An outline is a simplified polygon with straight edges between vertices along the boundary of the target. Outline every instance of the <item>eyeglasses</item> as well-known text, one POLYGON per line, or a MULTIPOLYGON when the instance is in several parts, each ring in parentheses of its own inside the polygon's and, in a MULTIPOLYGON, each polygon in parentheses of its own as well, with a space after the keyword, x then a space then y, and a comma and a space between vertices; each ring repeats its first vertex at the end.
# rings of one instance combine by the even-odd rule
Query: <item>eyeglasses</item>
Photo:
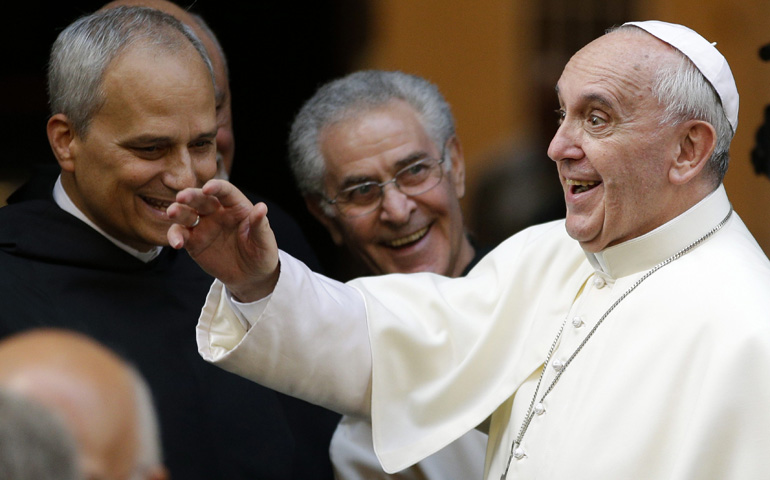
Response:
POLYGON ((400 192, 411 197, 420 195, 434 188, 442 181, 443 173, 444 151, 440 159, 428 158, 421 159, 405 167, 397 172, 392 179, 381 183, 370 181, 348 187, 340 190, 334 199, 324 199, 330 204, 334 204, 343 216, 350 217, 356 217, 368 214, 378 209, 381 205, 384 194, 384 186, 393 183, 400 192))

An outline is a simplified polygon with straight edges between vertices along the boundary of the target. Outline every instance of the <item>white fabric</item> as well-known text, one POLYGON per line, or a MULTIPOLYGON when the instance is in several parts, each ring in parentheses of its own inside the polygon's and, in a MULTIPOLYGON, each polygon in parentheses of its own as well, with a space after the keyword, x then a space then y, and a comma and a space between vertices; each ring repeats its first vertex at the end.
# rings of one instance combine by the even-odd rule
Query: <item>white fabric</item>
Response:
MULTIPOLYGON (((563 221, 534 227, 510 238, 481 261, 467 277, 452 279, 425 274, 383 276, 356 280, 350 284, 364 294, 366 312, 356 291, 313 275, 296 262, 283 255, 281 278, 263 316, 218 360, 208 355, 213 337, 205 332, 235 316, 216 285, 201 317, 198 340, 204 358, 269 386, 328 406, 345 405, 366 415, 368 403, 359 396, 370 386, 367 368, 371 364, 371 415, 376 451, 386 471, 398 471, 435 452, 491 416, 486 478, 499 478, 534 391, 543 361, 562 322, 567 321, 553 358, 565 361, 608 307, 649 269, 712 229, 730 209, 722 186, 715 193, 683 215, 647 235, 604 251, 590 260, 564 232, 563 221), (367 319, 372 359, 362 333, 360 327, 367 319), (309 381, 301 374, 311 365, 320 377, 309 381), (313 350, 332 351, 346 349, 347 355, 313 354, 313 350), (333 310, 325 296, 345 299, 333 310), (274 358, 288 359, 277 374, 274 358), (577 329, 570 320, 581 316, 585 323, 577 329), (330 371, 348 377, 329 382, 330 371), (290 354, 301 349, 307 359, 290 354), (368 366, 349 371, 351 364, 368 366)), ((770 469, 770 379, 770 263, 735 213, 725 227, 702 245, 649 277, 613 311, 574 360, 545 401, 545 414, 534 418, 523 440, 526 457, 513 462, 508 478, 525 479, 686 479, 763 478, 770 469)), ((556 373, 548 367, 542 384, 549 385, 556 373)))
POLYGON ((330 454, 336 480, 466 480, 481 479, 484 472, 485 452, 488 438, 486 434, 474 429, 465 434, 447 447, 424 459, 409 468, 389 475, 383 471, 373 449, 371 424, 366 420, 348 416, 344 416, 335 431, 331 441, 330 454))
POLYGON ((637 22, 628 22, 623 25, 632 25, 642 29, 677 49, 690 59, 711 84, 719 95, 726 115, 735 134, 738 124, 739 96, 732 72, 724 56, 715 48, 715 44, 710 43, 698 33, 685 26, 654 20, 637 22))
POLYGON ((329 408, 340 413, 368 417, 370 410, 371 351, 368 340, 365 307, 359 292, 353 288, 313 273, 303 263, 280 251, 281 273, 277 285, 267 304, 234 304, 221 282, 215 281, 206 300, 196 331, 199 352, 203 358, 225 369, 268 387, 329 408), (263 312, 258 320, 249 317, 250 307, 263 312), (247 317, 250 327, 240 320, 247 317), (282 322, 287 318, 293 318, 293 322, 282 322), (281 343, 283 348, 272 348, 281 343))

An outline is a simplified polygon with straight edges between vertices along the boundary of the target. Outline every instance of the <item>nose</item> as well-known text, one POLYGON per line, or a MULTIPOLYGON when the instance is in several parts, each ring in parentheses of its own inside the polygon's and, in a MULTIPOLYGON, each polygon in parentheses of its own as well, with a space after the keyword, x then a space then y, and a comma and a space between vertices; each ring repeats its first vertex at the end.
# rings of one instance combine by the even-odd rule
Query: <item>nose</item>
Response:
POLYGON ((413 199, 399 190, 394 183, 388 183, 382 187, 382 195, 383 195, 380 213, 380 221, 396 224, 402 224, 408 222, 412 212, 416 208, 416 204, 413 199))
POLYGON ((188 148, 180 148, 176 153, 169 156, 164 177, 164 184, 174 191, 180 191, 186 188, 196 187, 200 187, 216 173, 216 155, 213 149, 204 156, 192 154, 188 148))
POLYGON ((549 157, 556 162, 563 160, 574 160, 582 158, 583 154, 579 139, 579 132, 565 120, 559 127, 550 143, 547 153, 549 157))

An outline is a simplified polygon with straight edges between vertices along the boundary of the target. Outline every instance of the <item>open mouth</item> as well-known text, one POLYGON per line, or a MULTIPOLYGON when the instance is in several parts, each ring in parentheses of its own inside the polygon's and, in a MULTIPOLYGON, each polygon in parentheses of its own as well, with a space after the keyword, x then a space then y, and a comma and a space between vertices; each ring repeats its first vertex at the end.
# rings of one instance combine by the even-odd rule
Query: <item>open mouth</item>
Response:
POLYGON ((584 181, 578 180, 566 179, 566 183, 570 188, 571 194, 578 194, 583 193, 592 189, 602 182, 596 181, 584 181))
POLYGON ((172 202, 157 199, 143 196, 141 196, 142 200, 148 205, 152 208, 161 211, 165 213, 167 209, 172 203, 172 202))
POLYGON ((386 245, 392 248, 398 248, 406 246, 414 243, 418 241, 424 237, 427 233, 430 227, 428 226, 412 234, 386 243, 386 245))

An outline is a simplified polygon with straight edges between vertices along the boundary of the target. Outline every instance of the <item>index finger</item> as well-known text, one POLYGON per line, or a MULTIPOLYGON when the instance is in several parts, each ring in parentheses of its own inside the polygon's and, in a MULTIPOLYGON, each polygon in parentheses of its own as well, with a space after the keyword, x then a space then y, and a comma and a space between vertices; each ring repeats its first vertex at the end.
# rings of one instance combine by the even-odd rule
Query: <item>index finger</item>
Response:
POLYGON ((204 193, 202 189, 196 188, 187 188, 177 193, 175 201, 166 211, 171 215, 176 215, 180 212, 192 210, 198 214, 205 215, 213 213, 219 208, 220 202, 218 198, 212 195, 204 193))
POLYGON ((228 181, 217 179, 212 179, 205 184, 201 190, 203 194, 216 197, 221 205, 227 207, 231 207, 246 202, 251 206, 251 202, 241 191, 228 181))

